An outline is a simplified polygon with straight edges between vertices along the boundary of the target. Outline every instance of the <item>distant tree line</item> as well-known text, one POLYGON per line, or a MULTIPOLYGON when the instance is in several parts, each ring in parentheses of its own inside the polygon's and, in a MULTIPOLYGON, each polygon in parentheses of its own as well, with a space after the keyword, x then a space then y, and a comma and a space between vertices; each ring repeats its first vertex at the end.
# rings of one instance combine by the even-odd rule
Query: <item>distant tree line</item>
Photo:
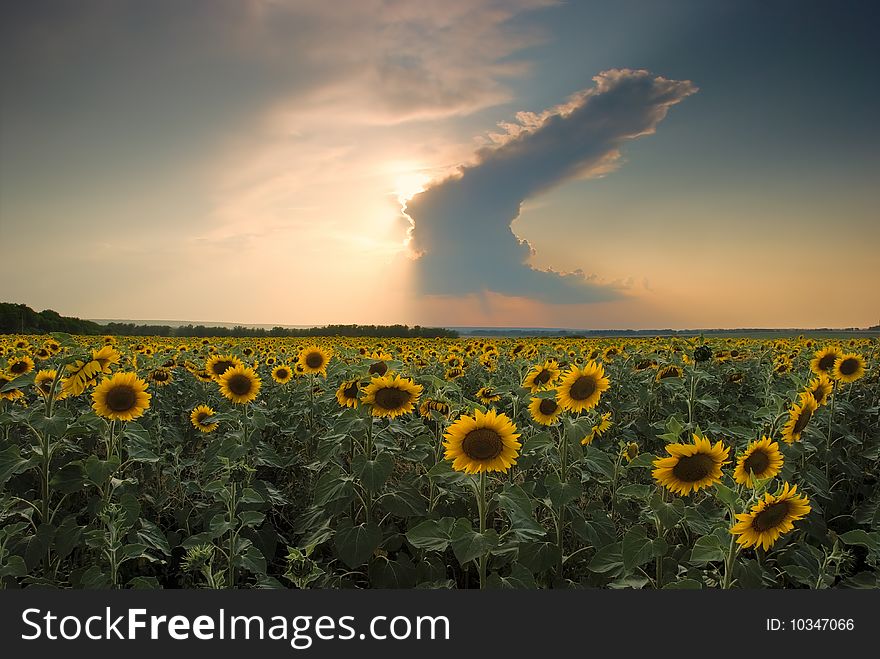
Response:
POLYGON ((339 324, 306 328, 288 328, 276 326, 271 329, 239 325, 232 327, 196 325, 191 324, 174 327, 167 325, 148 325, 112 322, 103 325, 92 321, 63 316, 52 310, 37 312, 23 304, 0 302, 0 334, 42 334, 54 332, 88 335, 153 336, 172 337, 299 337, 322 336, 397 338, 455 338, 459 336, 457 331, 444 328, 400 325, 343 325, 339 324))

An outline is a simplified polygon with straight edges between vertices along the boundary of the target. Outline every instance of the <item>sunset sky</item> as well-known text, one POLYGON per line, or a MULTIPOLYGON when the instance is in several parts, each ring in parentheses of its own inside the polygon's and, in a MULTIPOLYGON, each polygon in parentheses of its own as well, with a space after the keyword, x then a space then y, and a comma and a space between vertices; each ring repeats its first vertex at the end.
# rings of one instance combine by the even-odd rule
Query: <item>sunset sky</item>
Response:
POLYGON ((869 326, 880 322, 880 98, 875 3, 787 1, 320 0, 56 1, 3 2, 0 26, 0 299, 86 318, 170 319, 271 324, 379 323, 590 328, 823 327, 869 326))

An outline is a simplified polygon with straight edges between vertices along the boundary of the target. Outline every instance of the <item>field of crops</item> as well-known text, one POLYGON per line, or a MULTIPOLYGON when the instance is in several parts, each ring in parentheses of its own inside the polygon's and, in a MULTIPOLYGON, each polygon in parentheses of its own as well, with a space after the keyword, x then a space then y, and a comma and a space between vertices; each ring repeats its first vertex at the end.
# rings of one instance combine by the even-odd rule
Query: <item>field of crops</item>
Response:
POLYGON ((0 583, 3 587, 120 588, 778 588, 877 587, 880 556, 880 418, 876 339, 608 339, 156 339, 54 335, 0 337, 0 583))

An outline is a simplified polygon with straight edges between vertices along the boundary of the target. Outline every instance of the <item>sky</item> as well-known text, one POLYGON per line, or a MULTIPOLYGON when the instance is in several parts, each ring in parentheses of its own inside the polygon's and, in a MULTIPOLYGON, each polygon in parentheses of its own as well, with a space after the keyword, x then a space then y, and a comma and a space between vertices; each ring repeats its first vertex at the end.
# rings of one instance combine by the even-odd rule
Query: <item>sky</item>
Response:
POLYGON ((706 0, 437 0, 31 0, 0 5, 0 299, 86 318, 194 320, 261 324, 398 323, 430 325, 604 328, 864 327, 880 323, 880 155, 877 10, 870 1, 706 0))

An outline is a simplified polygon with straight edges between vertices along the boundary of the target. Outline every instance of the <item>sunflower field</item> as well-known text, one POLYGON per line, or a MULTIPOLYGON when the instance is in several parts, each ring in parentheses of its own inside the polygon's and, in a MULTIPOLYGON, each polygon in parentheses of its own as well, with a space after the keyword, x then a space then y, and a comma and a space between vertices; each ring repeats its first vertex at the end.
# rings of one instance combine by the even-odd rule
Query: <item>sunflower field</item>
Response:
POLYGON ((880 412, 876 338, 759 340, 754 338, 528 339, 217 339, 90 337, 55 334, 0 337, 0 584, 5 588, 582 588, 874 588, 880 586, 880 412))

